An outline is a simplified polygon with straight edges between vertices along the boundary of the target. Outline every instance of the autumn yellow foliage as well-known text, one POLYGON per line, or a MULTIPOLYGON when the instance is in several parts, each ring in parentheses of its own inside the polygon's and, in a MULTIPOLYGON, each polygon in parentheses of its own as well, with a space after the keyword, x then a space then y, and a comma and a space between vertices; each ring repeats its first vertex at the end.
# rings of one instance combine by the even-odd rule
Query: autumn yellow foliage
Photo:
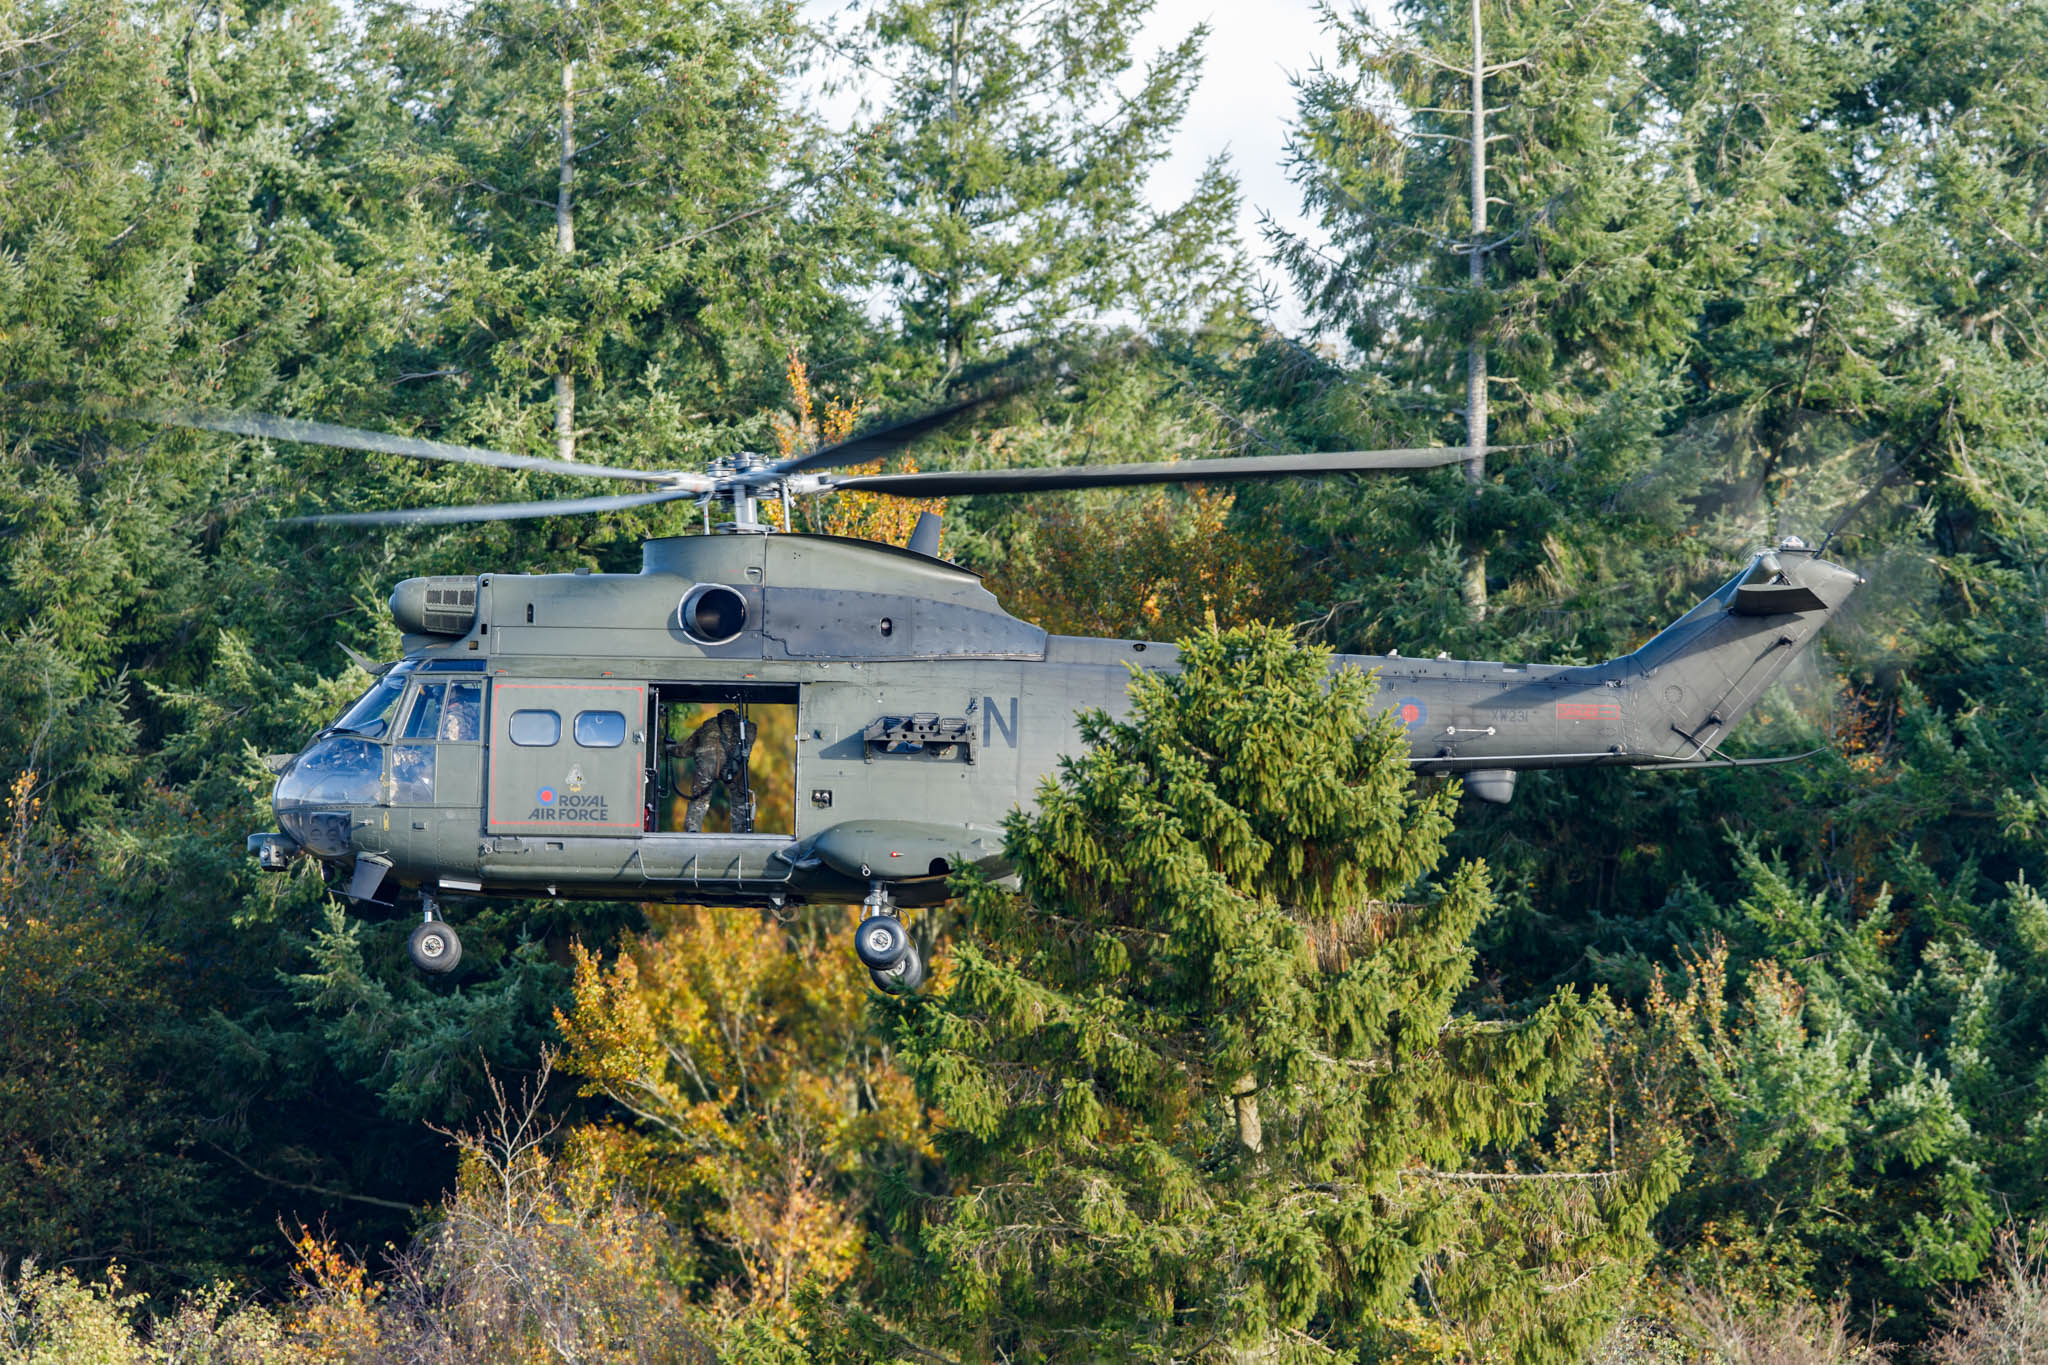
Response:
POLYGON ((1286 621, 1298 596, 1298 575, 1279 539, 1232 526, 1233 495, 1197 486, 1183 491, 1159 489, 1114 497, 1044 501, 1026 510, 1013 552, 990 574, 989 585, 1012 613, 1056 633, 1176 639, 1214 624, 1227 626, 1255 621, 1286 621))
POLYGON ((845 946, 855 917, 851 910, 812 912, 787 920, 747 908, 652 908, 649 933, 629 941, 611 964, 577 947, 572 1009, 556 1016, 567 1045, 563 1069, 585 1078, 584 1094, 607 1097, 633 1118, 631 1123, 589 1127, 572 1136, 571 1147, 647 1191, 682 1224, 699 1230, 703 1271, 716 1315, 728 1321, 750 1311, 787 1315, 805 1290, 830 1290, 853 1273, 861 1252, 861 1167, 924 1148, 925 1119, 908 1083, 868 1028, 868 976, 845 946))
MULTIPOLYGON (((852 491, 832 494, 810 515, 806 529, 830 535, 869 540, 899 546, 906 545, 922 512, 942 513, 945 500, 897 498, 869 492, 852 491)), ((810 381, 807 366, 797 349, 790 349, 785 370, 792 394, 792 411, 772 418, 782 459, 846 439, 851 434, 864 406, 857 400, 849 403, 827 398, 820 408, 810 381)), ((887 461, 878 460, 847 467, 845 474, 914 473, 920 469, 915 459, 906 455, 887 461)), ((779 505, 770 519, 780 526, 779 505)))

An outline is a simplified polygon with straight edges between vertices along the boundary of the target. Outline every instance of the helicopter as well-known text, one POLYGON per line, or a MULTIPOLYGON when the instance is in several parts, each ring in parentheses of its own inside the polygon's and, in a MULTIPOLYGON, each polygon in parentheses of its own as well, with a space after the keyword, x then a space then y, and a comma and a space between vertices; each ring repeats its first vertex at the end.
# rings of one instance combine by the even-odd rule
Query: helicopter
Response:
MULTIPOLYGON (((1202 483, 1431 468, 1469 459, 1468 448, 1324 452, 1132 464, 899 473, 831 473, 901 450, 987 399, 969 400, 779 461, 735 453, 698 470, 650 471, 538 458, 258 413, 156 414, 157 422, 247 436, 639 484, 635 492, 548 501, 338 513, 294 519, 324 525, 437 525, 609 511, 691 499, 705 507, 706 533, 645 540, 639 573, 454 574, 403 580, 389 597, 404 657, 364 666, 372 686, 297 754, 274 756, 276 830, 248 836, 258 866, 278 873, 309 856, 352 903, 418 909, 407 952, 423 972, 450 973, 461 961, 460 937, 440 912, 443 897, 596 899, 785 906, 860 902, 854 949, 881 991, 916 991, 926 968, 899 912, 947 900, 951 875, 970 866, 1004 876, 1003 823, 1079 745, 1083 711, 1126 712, 1132 671, 1175 671, 1179 651, 1163 642, 1054 635, 1007 612, 973 572, 939 557, 939 518, 925 512, 905 547, 778 529, 761 518, 762 503, 805 496, 849 490, 915 498, 1168 483, 1202 483), (786 829, 756 829, 751 751, 767 722, 790 739, 786 829), (727 829, 705 829, 710 795, 724 796, 727 829), (711 530, 713 504, 730 518, 711 530)), ((1375 704, 1406 730, 1412 771, 1461 775, 1467 795, 1505 804, 1521 771, 1575 767, 1708 768, 1790 761, 1722 756, 1718 746, 1865 580, 1795 537, 1756 551, 1737 574, 1630 654, 1583 667, 1337 654, 1330 663, 1378 673, 1375 704)))

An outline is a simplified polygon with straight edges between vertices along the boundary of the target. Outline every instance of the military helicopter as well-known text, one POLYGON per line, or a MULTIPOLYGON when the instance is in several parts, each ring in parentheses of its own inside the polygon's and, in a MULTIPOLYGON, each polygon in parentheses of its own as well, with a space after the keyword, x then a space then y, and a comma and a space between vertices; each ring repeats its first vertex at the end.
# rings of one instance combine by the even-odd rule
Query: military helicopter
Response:
MULTIPOLYGON (((277 872, 310 855, 353 902, 418 906, 408 952, 424 972, 448 973, 461 961, 460 938, 439 912, 443 896, 573 898, 783 906, 861 901, 854 948, 880 990, 915 991, 926 969, 897 912, 945 900, 951 873, 968 865, 1003 872, 1003 821, 1079 743, 1079 711, 1125 711, 1131 670, 1175 670, 1176 648, 1150 641, 1057 636, 1007 613, 974 573, 938 557, 938 519, 926 513, 906 548, 822 535, 771 533, 760 504, 838 490, 923 497, 1419 469, 1466 460, 1462 447, 1342 452, 1119 465, 886 474, 832 474, 908 446, 982 400, 971 400, 781 461, 736 453, 701 471, 645 471, 538 458, 258 414, 183 413, 156 420, 221 432, 643 485, 623 494, 537 502, 345 513, 299 519, 329 525, 433 525, 611 511, 691 498, 730 515, 714 532, 647 540, 638 574, 479 574, 405 579, 389 598, 405 657, 367 667, 374 684, 298 754, 277 758, 273 804, 281 829, 248 839, 260 867, 277 872), (794 738, 788 828, 756 829, 751 747, 769 718, 794 738), (722 786, 729 828, 705 830, 706 798, 722 786)), ((1723 758, 1716 748, 1863 580, 1795 538, 1755 552, 1744 569, 1631 654, 1586 667, 1338 655, 1332 664, 1377 671, 1379 705, 1406 729, 1414 771, 1459 774, 1474 798, 1506 803, 1522 770, 1597 766, 1709 767, 1784 760, 1723 758)))

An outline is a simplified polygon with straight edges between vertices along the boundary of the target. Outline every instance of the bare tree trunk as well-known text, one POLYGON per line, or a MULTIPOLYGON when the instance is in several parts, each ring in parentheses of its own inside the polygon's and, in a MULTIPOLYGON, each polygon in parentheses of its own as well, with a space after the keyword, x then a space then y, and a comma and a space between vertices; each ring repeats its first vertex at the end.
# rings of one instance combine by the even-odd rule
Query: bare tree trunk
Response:
MULTIPOLYGON (((558 184, 556 207, 556 249, 564 258, 574 254, 572 187, 575 148, 574 125, 575 60, 567 58, 563 61, 558 184)), ((575 382, 565 360, 554 380, 555 404, 554 426, 557 459, 575 460, 575 382)), ((573 0, 565 0, 565 8, 573 11, 573 0)))
POLYGON ((1263 1148, 1263 1130, 1256 1092, 1258 1087, 1254 1077, 1247 1075, 1240 1078, 1231 1091, 1234 1115, 1240 1143, 1250 1152, 1259 1153, 1263 1148))
MULTIPOLYGON (((960 85, 964 38, 964 10, 956 7, 951 18, 948 54, 948 134, 950 143, 949 160, 954 181, 951 191, 950 203, 955 217, 964 215, 967 204, 962 188, 965 177, 961 167, 960 106, 960 85)), ((964 359, 963 329, 958 317, 961 265, 955 260, 947 263, 944 352, 947 374, 957 373, 964 359)))
MULTIPOLYGON (((1482 242, 1487 227, 1486 152, 1481 0, 1471 0, 1472 61, 1471 82, 1471 233, 1469 247, 1469 279, 1475 292, 1484 286, 1484 254, 1482 242)), ((1467 417, 1468 457, 1463 465, 1470 498, 1476 498, 1484 483, 1487 440, 1487 354, 1483 336, 1475 331, 1468 350, 1467 417)), ((1463 572, 1462 597, 1474 620, 1484 619, 1487 607, 1485 551, 1468 547, 1463 572)))

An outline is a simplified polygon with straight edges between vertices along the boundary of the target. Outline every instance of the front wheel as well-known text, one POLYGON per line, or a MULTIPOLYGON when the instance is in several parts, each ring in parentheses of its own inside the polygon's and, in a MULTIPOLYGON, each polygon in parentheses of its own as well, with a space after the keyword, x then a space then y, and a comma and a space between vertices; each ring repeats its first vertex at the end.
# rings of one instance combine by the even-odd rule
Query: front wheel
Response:
POLYGON ((907 934, 901 922, 890 914, 878 914, 863 920, 856 929, 855 942, 856 952, 862 963, 873 972, 888 972, 901 962, 911 947, 907 934))
POLYGON ((459 938, 453 929, 443 921, 435 920, 422 923, 413 930, 408 941, 408 952, 413 964, 425 973, 444 974, 454 970, 459 964, 462 950, 459 938))

